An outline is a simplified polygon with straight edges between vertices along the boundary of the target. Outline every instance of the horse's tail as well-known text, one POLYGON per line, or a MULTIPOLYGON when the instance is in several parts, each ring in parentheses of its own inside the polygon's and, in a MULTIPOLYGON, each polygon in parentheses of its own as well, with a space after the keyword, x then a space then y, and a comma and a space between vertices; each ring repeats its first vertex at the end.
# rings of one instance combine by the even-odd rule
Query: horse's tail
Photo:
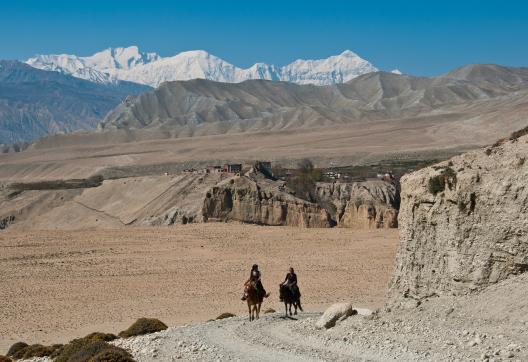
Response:
POLYGON ((297 307, 301 310, 299 311, 303 312, 303 309, 301 305, 301 301, 299 297, 297 300, 297 307))

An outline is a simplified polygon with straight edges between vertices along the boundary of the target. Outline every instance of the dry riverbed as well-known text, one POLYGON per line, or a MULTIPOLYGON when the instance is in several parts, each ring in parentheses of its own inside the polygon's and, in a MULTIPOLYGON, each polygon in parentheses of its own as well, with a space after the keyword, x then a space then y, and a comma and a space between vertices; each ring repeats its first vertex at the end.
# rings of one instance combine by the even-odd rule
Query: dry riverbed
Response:
POLYGON ((100 230, 15 232, 7 230, 0 232, 0 313, 2 324, 0 331, 0 353, 15 341, 47 344, 61 342, 95 331, 117 332, 131 324, 138 317, 156 317, 171 325, 208 320, 226 311, 245 316, 247 306, 240 301, 241 287, 253 262, 260 264, 265 287, 273 294, 263 307, 282 310, 276 290, 290 264, 297 269, 306 311, 321 311, 334 302, 351 300, 360 305, 374 308, 382 305, 397 246, 397 230, 306 229, 214 223, 167 227, 131 228, 100 230))

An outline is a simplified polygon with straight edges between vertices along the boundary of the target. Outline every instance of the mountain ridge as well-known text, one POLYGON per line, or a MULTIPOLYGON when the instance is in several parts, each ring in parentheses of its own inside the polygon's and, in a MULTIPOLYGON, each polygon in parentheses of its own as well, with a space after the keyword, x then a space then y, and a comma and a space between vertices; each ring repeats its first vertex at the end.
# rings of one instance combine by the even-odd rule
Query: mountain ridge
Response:
POLYGON ((40 70, 18 61, 0 61, 0 144, 9 144, 26 141, 49 134, 66 133, 84 129, 91 129, 112 109, 130 94, 136 94, 150 89, 149 87, 128 82, 120 81, 110 84, 98 84, 71 76, 55 72, 40 70))
POLYGON ((95 82, 104 83, 111 83, 117 80, 124 80, 156 87, 165 81, 186 80, 198 78, 218 81, 235 83, 250 79, 280 80, 302 84, 310 84, 325 85, 345 82, 359 75, 379 70, 350 50, 346 50, 338 55, 331 56, 325 59, 310 60, 298 59, 284 66, 280 67, 264 63, 257 63, 247 68, 240 68, 203 50, 184 51, 169 57, 162 57, 154 53, 141 52, 137 46, 132 46, 125 48, 109 48, 90 56, 82 57, 67 54, 53 55, 38 55, 26 60, 27 64, 40 69, 57 71, 95 82))
POLYGON ((438 114, 454 112, 453 108, 480 102, 486 102, 502 96, 507 96, 513 91, 524 88, 524 84, 517 79, 524 77, 524 69, 508 68, 508 74, 520 74, 516 77, 498 78, 497 84, 487 81, 470 81, 449 75, 429 78, 395 74, 387 72, 373 72, 361 75, 343 84, 319 86, 261 80, 248 80, 238 83, 222 83, 201 79, 167 82, 151 92, 145 93, 118 106, 98 125, 99 129, 159 129, 172 132, 176 135, 213 134, 253 131, 265 131, 283 129, 298 129, 312 126, 317 127, 419 116, 434 113, 438 114))

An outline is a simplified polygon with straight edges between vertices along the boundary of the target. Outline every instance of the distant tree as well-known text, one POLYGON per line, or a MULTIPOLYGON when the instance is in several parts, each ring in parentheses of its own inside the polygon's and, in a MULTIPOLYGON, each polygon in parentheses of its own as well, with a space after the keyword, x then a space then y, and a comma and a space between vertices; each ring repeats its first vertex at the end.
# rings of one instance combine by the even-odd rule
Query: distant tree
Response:
POLYGON ((304 159, 299 161, 297 165, 297 172, 295 176, 288 179, 287 186, 294 191, 296 196, 300 198, 304 199, 308 201, 315 202, 316 200, 316 183, 322 179, 322 174, 320 170, 315 168, 313 162, 308 159, 304 159))

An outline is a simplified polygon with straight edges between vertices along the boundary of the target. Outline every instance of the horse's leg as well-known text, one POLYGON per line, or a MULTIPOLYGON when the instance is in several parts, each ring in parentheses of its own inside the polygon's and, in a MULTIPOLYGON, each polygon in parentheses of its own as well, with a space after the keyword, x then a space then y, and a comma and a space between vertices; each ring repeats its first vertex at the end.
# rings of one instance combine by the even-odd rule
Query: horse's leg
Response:
POLYGON ((286 301, 284 302, 285 308, 285 316, 288 316, 288 305, 286 301))
POLYGON ((251 322, 252 318, 252 313, 251 306, 249 302, 249 300, 247 304, 248 305, 249 319, 251 322))
POLYGON ((259 303, 257 304, 256 313, 256 319, 259 319, 259 316, 261 307, 261 303, 259 303))
POLYGON ((294 315, 297 315, 297 302, 295 302, 293 303, 294 307, 294 315))

